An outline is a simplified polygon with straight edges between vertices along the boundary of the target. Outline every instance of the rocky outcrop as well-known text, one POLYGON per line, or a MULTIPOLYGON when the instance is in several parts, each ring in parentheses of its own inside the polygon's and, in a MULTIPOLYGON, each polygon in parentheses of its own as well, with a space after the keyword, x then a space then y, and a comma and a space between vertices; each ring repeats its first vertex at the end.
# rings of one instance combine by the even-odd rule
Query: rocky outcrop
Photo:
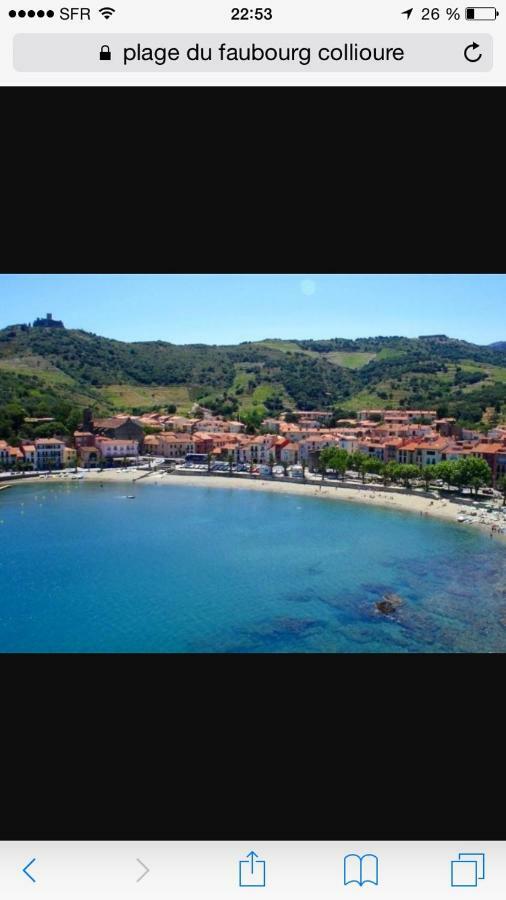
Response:
POLYGON ((387 615, 394 612, 405 603, 401 597, 394 593, 386 593, 380 601, 376 601, 376 609, 383 614, 387 615))

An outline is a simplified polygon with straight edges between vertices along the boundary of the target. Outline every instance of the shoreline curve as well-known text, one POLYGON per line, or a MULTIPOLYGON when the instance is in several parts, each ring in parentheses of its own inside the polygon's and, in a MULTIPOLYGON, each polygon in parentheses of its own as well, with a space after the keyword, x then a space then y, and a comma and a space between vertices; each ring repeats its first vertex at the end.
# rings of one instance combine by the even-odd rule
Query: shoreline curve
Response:
MULTIPOLYGON (((134 478, 132 472, 87 470, 82 480, 88 483, 129 484, 142 485, 146 484, 162 486, 174 485, 271 492, 333 500, 343 500, 376 507, 381 507, 445 520, 457 524, 457 516, 461 514, 469 515, 470 505, 442 497, 430 497, 402 491, 386 491, 377 486, 347 487, 338 483, 330 485, 326 483, 320 486, 317 481, 297 482, 243 479, 236 477, 232 477, 203 474, 196 475, 152 472, 142 477, 136 472, 134 478)), ((65 482, 71 478, 55 475, 48 478, 43 477, 18 481, 14 484, 44 484, 65 482)), ((468 526, 477 528, 506 544, 506 534, 491 531, 491 525, 477 522, 468 526)))

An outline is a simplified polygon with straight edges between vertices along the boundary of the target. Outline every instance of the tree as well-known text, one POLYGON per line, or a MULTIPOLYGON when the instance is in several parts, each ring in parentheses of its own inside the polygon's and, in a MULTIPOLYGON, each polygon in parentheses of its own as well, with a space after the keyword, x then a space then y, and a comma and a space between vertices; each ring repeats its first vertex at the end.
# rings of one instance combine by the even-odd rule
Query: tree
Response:
POLYGON ((212 454, 213 453, 209 452, 207 454, 207 470, 209 474, 211 470, 211 465, 213 458, 212 454))
POLYGON ((434 472, 435 466, 431 465, 429 465, 420 468, 420 473, 423 480, 425 484, 425 488, 428 493, 430 485, 434 477, 434 472))
POLYGON ((503 495, 503 506, 506 506, 506 475, 499 477, 497 484, 497 488, 503 495))
POLYGON ((436 479, 441 480, 446 484, 449 490, 453 486, 458 486, 460 477, 457 461, 446 460, 448 461, 442 461, 434 466, 432 470, 433 477, 436 479))
POLYGON ((4 405, 2 409, 2 414, 4 418, 10 422, 11 427, 14 432, 17 432, 23 423, 24 419, 27 414, 20 403, 13 401, 4 405))
POLYGON ((326 447, 320 451, 318 462, 318 470, 322 477, 322 481, 324 480, 327 469, 334 469, 333 465, 334 459, 335 448, 331 447, 326 447))
POLYGON ((362 479, 362 483, 365 483, 368 466, 370 459, 369 455, 359 452, 354 452, 349 457, 348 466, 359 473, 362 479))
POLYGON ((272 452, 270 454, 269 452, 268 462, 271 478, 272 476, 274 463, 275 461, 272 452))
POLYGON ((411 483, 414 479, 418 478, 420 474, 418 466, 411 464, 399 464, 398 471, 399 469, 399 476, 407 490, 411 487, 411 483))
POLYGON ((248 409, 241 414, 239 418, 246 426, 246 432, 252 434, 256 433, 256 430, 260 428, 262 422, 264 417, 263 407, 262 410, 258 409, 248 409))
POLYGON ((348 467, 349 460, 349 456, 348 452, 341 448, 337 447, 333 448, 332 463, 331 469, 332 467, 336 473, 340 474, 343 479, 348 467))
POLYGON ((480 488, 491 483, 491 471, 486 461, 478 457, 469 456, 458 463, 461 471, 461 483, 465 486, 470 487, 475 492, 475 496, 477 496, 480 488))
POLYGON ((229 466, 229 475, 232 475, 232 469, 234 461, 234 459, 233 455, 230 451, 227 455, 227 462, 229 466))
MULTIPOLYGON (((167 408, 167 411, 169 415, 174 415, 177 411, 177 406, 174 404, 169 404, 167 408)), ((202 417, 202 413, 201 412, 200 416, 195 415, 197 416, 195 417, 202 417)))
POLYGON ((394 482, 398 480, 398 463, 391 461, 384 465, 382 474, 383 476, 383 482, 385 486, 391 481, 394 482))
POLYGON ((64 436, 68 434, 66 426, 61 422, 57 421, 53 421, 36 426, 33 433, 35 437, 49 438, 55 435, 60 435, 64 436))
POLYGON ((385 464, 379 458, 372 456, 374 457, 370 457, 364 465, 366 472, 372 474, 382 474, 385 467, 385 464))
POLYGON ((75 408, 69 414, 65 421, 66 430, 69 434, 73 434, 74 431, 77 430, 82 421, 82 410, 75 408))

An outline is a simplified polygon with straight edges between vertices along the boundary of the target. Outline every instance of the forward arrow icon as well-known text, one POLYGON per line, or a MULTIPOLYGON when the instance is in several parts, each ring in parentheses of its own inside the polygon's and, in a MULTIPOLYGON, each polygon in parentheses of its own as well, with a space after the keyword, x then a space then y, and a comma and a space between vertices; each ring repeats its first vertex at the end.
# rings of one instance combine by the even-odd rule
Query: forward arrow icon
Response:
POLYGON ((137 862, 141 865, 144 870, 137 880, 137 883, 141 881, 148 873, 150 871, 148 867, 139 859, 137 859, 137 862))

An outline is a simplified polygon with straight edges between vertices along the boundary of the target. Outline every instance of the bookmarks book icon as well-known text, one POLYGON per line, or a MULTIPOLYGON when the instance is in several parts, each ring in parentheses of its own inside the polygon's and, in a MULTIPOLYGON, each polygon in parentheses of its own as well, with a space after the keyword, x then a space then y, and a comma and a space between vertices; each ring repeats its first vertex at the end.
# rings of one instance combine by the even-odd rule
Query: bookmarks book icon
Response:
POLYGON ((348 854, 344 859, 344 884, 357 883, 360 887, 367 883, 378 885, 378 858, 373 854, 365 854, 361 856, 357 854, 348 854))

